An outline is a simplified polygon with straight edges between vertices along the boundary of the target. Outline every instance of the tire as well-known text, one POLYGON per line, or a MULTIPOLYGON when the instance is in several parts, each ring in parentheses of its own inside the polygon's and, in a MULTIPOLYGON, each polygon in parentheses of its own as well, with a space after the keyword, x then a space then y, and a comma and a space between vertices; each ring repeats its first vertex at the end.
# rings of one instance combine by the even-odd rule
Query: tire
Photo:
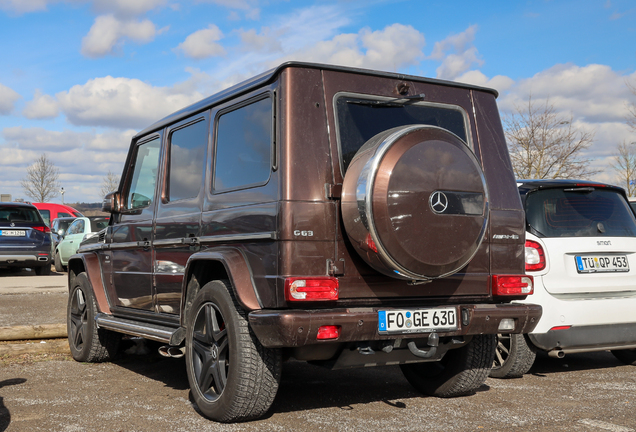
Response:
POLYGON ((38 275, 43 276, 50 275, 51 271, 51 268, 50 261, 47 265, 38 267, 34 267, 36 268, 34 269, 37 276, 38 275))
POLYGON ((627 349, 623 350, 611 350, 612 354, 619 360, 625 364, 630 365, 636 365, 636 349, 627 349))
POLYGON ((421 392, 428 395, 446 398, 473 394, 487 379, 493 361, 496 344, 496 335, 476 335, 468 344, 461 348, 448 351, 440 361, 400 365, 402 372, 411 385, 421 392))
POLYGON ((249 327, 246 314, 235 299, 229 281, 213 281, 206 284, 195 297, 187 319, 186 346, 186 368, 192 396, 199 409, 206 417, 219 422, 233 422, 244 421, 260 417, 267 412, 274 400, 279 385, 282 365, 281 350, 264 348, 257 339, 249 327))
POLYGON ((517 378, 521 377, 531 369, 536 357, 536 348, 528 341, 527 336, 520 334, 507 334, 509 335, 497 334, 497 346, 492 368, 490 372, 490 376, 496 378, 517 378))
POLYGON ((97 310, 95 299, 86 273, 79 273, 75 279, 69 294, 67 313, 67 328, 70 351, 75 360, 83 362, 101 362, 113 359, 117 354, 121 338, 121 334, 104 329, 99 329, 96 324, 95 317, 97 310))
POLYGON ((55 270, 56 272, 61 273, 65 271, 64 267, 61 262, 60 255, 59 257, 59 252, 56 251, 54 258, 54 262, 55 270))

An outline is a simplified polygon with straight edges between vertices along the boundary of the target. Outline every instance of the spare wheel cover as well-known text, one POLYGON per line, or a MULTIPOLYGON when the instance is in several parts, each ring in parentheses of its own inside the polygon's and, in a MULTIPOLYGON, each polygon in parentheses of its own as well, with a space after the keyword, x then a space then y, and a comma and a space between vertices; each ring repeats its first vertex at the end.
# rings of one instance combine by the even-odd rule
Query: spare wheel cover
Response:
POLYGON ((423 280, 443 277, 455 273, 467 264, 476 253, 483 239, 488 220, 488 200, 486 183, 479 161, 465 142, 449 131, 435 126, 411 125, 396 128, 383 132, 370 139, 358 152, 351 162, 343 183, 342 209, 345 228, 356 250, 369 265, 382 273, 402 279, 423 280))

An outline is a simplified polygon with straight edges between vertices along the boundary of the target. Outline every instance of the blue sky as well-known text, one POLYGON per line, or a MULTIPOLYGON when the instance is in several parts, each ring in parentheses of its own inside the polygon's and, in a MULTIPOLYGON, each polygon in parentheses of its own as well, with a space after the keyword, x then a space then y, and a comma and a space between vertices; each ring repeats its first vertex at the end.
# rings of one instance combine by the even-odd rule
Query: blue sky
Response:
POLYGON ((636 134, 625 125, 628 107, 636 101, 625 82, 636 83, 636 4, 633 0, 443 1, 324 0, 318 1, 245 0, 0 0, 0 185, 0 192, 25 198, 20 183, 32 161, 45 151, 59 169, 66 202, 101 201, 101 184, 107 172, 121 173, 131 135, 167 114, 287 60, 312 61, 415 74, 493 87, 500 91, 499 106, 504 115, 531 95, 539 104, 549 99, 560 114, 573 117, 575 126, 595 133, 595 143, 586 151, 596 169, 603 171, 594 179, 611 182, 616 178, 609 164, 619 142, 636 142, 636 134))

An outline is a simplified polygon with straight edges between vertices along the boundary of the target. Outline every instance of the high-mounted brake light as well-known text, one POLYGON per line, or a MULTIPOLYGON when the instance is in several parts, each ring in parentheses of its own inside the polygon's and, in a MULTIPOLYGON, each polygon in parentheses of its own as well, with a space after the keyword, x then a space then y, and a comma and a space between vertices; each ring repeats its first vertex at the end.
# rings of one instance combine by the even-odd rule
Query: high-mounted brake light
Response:
POLYGON ((494 296, 506 296, 529 295, 533 293, 533 277, 526 275, 492 275, 492 292, 494 296))
POLYGON ((525 267, 526 271, 537 271, 545 269, 546 265, 545 253, 541 245, 537 242, 529 240, 526 240, 525 245, 525 267))
POLYGON ((330 277, 313 278, 293 277, 285 279, 285 297, 287 301, 329 301, 338 300, 339 284, 338 279, 330 277))
POLYGON ((37 230, 44 233, 49 233, 51 232, 49 227, 47 226, 34 226, 33 229, 37 230))

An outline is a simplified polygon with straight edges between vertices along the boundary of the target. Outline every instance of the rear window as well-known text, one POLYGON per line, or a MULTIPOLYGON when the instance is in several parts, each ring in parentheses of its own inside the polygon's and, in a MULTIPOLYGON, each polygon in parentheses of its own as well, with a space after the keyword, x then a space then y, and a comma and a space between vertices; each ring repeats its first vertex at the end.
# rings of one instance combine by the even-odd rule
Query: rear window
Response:
POLYGON ((396 103, 387 98, 352 96, 347 95, 338 97, 336 101, 337 121, 337 127, 343 172, 347 169, 356 152, 371 138, 381 132, 395 127, 418 124, 437 126, 445 129, 453 133, 468 144, 468 139, 466 131, 466 117, 464 112, 461 108, 454 106, 420 102, 416 103, 396 103))
POLYGON ((40 215, 36 209, 24 207, 0 206, 0 223, 5 222, 34 222, 41 223, 42 219, 40 215))
POLYGON ((540 235, 546 237, 591 237, 606 236, 623 237, 636 235, 636 219, 626 200, 617 191, 586 187, 567 189, 550 189, 537 191, 529 194, 526 199, 526 217, 528 226, 540 235))

